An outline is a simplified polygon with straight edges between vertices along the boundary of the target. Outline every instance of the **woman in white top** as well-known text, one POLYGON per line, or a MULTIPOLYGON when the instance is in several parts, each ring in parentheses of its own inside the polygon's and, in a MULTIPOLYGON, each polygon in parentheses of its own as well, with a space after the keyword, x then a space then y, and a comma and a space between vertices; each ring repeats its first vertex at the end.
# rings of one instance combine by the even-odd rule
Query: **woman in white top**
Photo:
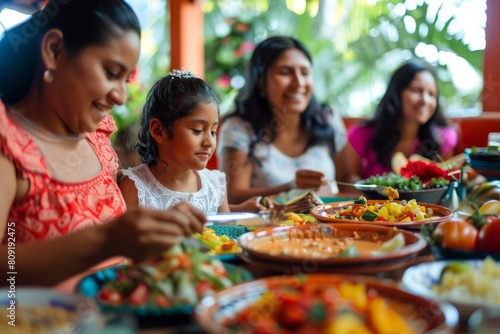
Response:
POLYGON ((345 157, 342 150, 347 141, 346 130, 340 115, 327 106, 318 102, 313 95, 312 57, 302 43, 293 38, 276 36, 261 42, 254 51, 249 64, 246 86, 236 103, 236 109, 234 113, 227 116, 221 126, 218 150, 219 169, 225 172, 228 178, 228 194, 230 203, 242 201, 252 196, 263 196, 276 194, 294 188, 317 189, 324 185, 327 180, 345 180, 348 176, 345 157))

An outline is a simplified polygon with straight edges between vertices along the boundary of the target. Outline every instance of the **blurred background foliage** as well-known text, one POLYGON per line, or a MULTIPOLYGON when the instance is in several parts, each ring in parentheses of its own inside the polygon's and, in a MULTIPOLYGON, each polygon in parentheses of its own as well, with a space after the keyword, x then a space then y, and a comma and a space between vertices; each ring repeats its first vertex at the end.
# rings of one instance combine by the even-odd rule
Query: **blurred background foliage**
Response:
MULTIPOLYGON (((328 103, 343 115, 349 117, 370 116, 384 91, 389 77, 401 63, 413 57, 421 58, 434 66, 438 76, 444 109, 449 116, 471 116, 481 113, 480 96, 483 85, 482 73, 486 0, 205 0, 200 2, 204 13, 205 59, 205 77, 220 93, 222 98, 221 112, 226 113, 232 109, 235 96, 245 82, 245 67, 256 44, 268 37, 275 35, 287 35, 295 37, 304 42, 313 55, 315 94, 319 99, 328 103)), ((137 76, 130 86, 130 98, 126 105, 113 111, 119 126, 132 122, 140 113, 148 89, 158 78, 166 74, 169 68, 168 5, 164 0, 148 0, 146 5, 138 0, 130 2, 138 13, 143 28, 142 41, 143 47, 137 76)))

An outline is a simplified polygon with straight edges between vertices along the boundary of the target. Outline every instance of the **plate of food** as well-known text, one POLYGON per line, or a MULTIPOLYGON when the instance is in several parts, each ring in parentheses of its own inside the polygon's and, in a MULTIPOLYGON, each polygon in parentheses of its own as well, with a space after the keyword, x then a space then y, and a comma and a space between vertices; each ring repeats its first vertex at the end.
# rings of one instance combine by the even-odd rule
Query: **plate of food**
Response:
POLYGON ((296 213, 290 212, 285 214, 284 215, 284 219, 277 225, 282 226, 294 226, 308 224, 318 224, 319 222, 315 217, 309 214, 301 213, 296 213))
POLYGON ((97 331, 104 326, 104 320, 99 311, 99 309, 94 301, 81 295, 59 292, 53 290, 48 288, 35 288, 15 287, 13 288, 5 288, 0 290, 0 303, 2 319, 0 322, 0 333, 7 334, 48 333, 69 333, 84 332, 89 333, 97 331))
POLYGON ((252 228, 238 225, 212 225, 208 226, 205 226, 202 233, 197 233, 192 236, 197 239, 207 248, 209 255, 214 256, 223 261, 238 261, 237 254, 241 253, 241 248, 237 245, 236 239, 243 234, 252 230, 252 228))
POLYGON ((458 310, 462 319, 466 321, 470 314, 479 308, 500 308, 500 264, 496 262, 490 256, 482 260, 453 260, 437 261, 419 264, 408 268, 403 275, 402 282, 405 288, 409 291, 427 298, 438 300, 445 300, 453 304, 458 310))
POLYGON ((139 317, 159 317, 185 315, 190 315, 194 306, 201 298, 218 290, 229 287, 242 282, 253 279, 252 275, 244 269, 223 262, 202 252, 195 247, 179 244, 160 257, 126 265, 107 268, 85 277, 78 283, 76 291, 84 296, 96 299, 98 305, 105 311, 123 312, 132 313, 139 317))
POLYGON ((380 262, 403 259, 416 256, 426 245, 425 241, 420 235, 407 231, 387 227, 361 224, 308 224, 304 225, 286 227, 266 228, 244 234, 238 238, 238 243, 245 252, 254 258, 266 261, 284 263, 300 263, 309 262, 318 267, 325 266, 370 264, 371 265, 380 262))
POLYGON ((385 333, 387 328, 391 328, 394 333, 438 333, 449 332, 456 324, 458 319, 456 311, 451 305, 426 299, 398 288, 394 282, 360 276, 313 274, 303 275, 274 276, 243 284, 226 289, 202 300, 195 309, 195 319, 207 333, 255 333, 259 332, 276 333, 385 333))
MULTIPOLYGON (((437 188, 419 188, 419 190, 410 190, 398 189, 398 187, 392 187, 397 190, 399 195, 398 200, 406 200, 408 201, 413 199, 419 202, 431 203, 435 204, 439 203, 443 195, 449 187, 445 186, 441 186, 437 188)), ((365 185, 372 184, 377 185, 381 185, 376 182, 368 180, 357 181, 354 185, 356 189, 360 190, 367 199, 387 199, 387 197, 380 194, 375 190, 363 187, 365 185)))
POLYGON ((414 200, 407 201, 403 200, 394 200, 390 202, 381 200, 367 200, 362 196, 357 200, 326 204, 317 206, 311 209, 310 213, 319 220, 324 223, 357 223, 370 224, 403 228, 419 228, 423 224, 431 224, 435 225, 441 222, 451 219, 453 216, 453 211, 442 206, 428 203, 419 203, 414 200))

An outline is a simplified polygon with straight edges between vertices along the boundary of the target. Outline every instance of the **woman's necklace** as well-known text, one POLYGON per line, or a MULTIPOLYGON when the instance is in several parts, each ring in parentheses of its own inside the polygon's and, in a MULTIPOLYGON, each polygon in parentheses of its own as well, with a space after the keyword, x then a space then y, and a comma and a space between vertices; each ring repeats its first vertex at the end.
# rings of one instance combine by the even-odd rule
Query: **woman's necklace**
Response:
POLYGON ((85 139, 88 134, 69 135, 71 136, 62 135, 51 132, 37 125, 16 110, 9 108, 8 113, 10 120, 26 131, 31 137, 38 150, 42 156, 52 176, 60 181, 69 182, 80 182, 88 180, 98 175, 102 168, 101 164, 96 154, 90 145, 85 139))
POLYGON ((45 129, 34 123, 21 113, 14 109, 10 107, 7 110, 11 120, 24 128, 28 132, 34 135, 43 140, 48 141, 78 141, 82 139, 87 137, 86 133, 81 134, 69 135, 63 135, 55 133, 45 129))

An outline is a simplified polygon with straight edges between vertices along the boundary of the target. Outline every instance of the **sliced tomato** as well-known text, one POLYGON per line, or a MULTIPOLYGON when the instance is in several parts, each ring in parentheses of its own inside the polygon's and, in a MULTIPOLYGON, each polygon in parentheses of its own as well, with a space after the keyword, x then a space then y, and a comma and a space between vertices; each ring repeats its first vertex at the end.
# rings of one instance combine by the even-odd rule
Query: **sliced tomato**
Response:
POLYGON ((289 328, 296 328, 304 323, 308 318, 308 313, 304 309, 300 307, 295 307, 286 305, 282 305, 278 311, 278 322, 282 327, 289 328))
POLYGON ((233 239, 231 239, 225 242, 221 245, 221 250, 225 251, 229 251, 230 250, 236 245, 236 241, 233 239))
POLYGON ((172 304, 171 300, 169 300, 166 296, 162 294, 158 294, 155 298, 155 305, 161 308, 166 308, 171 306, 172 304))
POLYGON ((124 299, 122 295, 116 290, 112 288, 104 288, 99 291, 99 292, 97 296, 97 299, 102 302, 113 305, 119 305, 123 304, 124 299))
POLYGON ((366 206, 358 204, 354 204, 354 205, 352 209, 352 215, 357 218, 359 218, 366 212, 368 208, 366 206))
POLYGON ((196 293, 199 298, 203 298, 209 291, 214 291, 216 290, 214 286, 209 281, 203 280, 196 284, 195 289, 196 293))
POLYGON ((377 221, 388 221, 388 219, 380 215, 378 215, 378 217, 374 220, 377 221))
POLYGON ((150 295, 150 288, 144 283, 139 283, 130 294, 129 301, 131 305, 139 306, 148 304, 147 303, 150 295))
POLYGON ((340 211, 338 214, 339 216, 344 217, 351 217, 351 215, 352 215, 350 211, 340 211))
POLYGON ((415 216, 413 212, 414 211, 409 211, 409 212, 399 218, 398 221, 402 221, 406 219, 407 218, 408 218, 412 221, 414 220, 415 216))

